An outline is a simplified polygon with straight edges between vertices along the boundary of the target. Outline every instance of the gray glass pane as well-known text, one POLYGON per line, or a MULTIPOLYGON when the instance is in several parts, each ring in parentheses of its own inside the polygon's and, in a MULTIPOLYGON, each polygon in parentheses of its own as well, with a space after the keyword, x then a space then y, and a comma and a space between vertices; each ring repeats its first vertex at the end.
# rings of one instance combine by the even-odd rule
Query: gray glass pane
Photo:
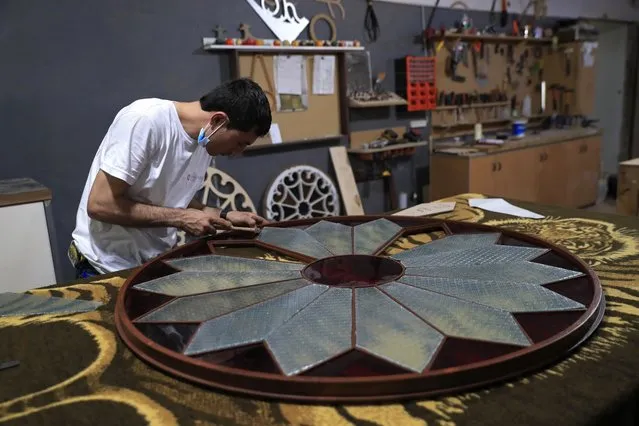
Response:
POLYGON ((386 292, 416 314, 448 336, 524 346, 529 346, 530 342, 510 313, 478 304, 469 302, 456 298, 424 290, 399 283, 390 283, 380 287, 386 292))
POLYGON ((352 254, 353 250, 353 243, 352 232, 353 228, 345 225, 323 220, 305 229, 306 234, 307 233, 324 245, 329 251, 335 255, 341 255, 352 254))
POLYGON ((403 229, 400 226, 384 218, 354 226, 354 254, 373 254, 383 245, 392 241, 395 236, 403 229))
POLYGON ((529 284, 471 280, 409 276, 404 276, 397 281, 412 285, 420 288, 453 296, 469 301, 516 313, 525 312, 556 311, 563 310, 585 309, 583 305, 541 286, 529 284))
POLYGON ((284 374, 289 375, 298 374, 346 351, 352 347, 352 290, 343 288, 330 288, 329 290, 278 329, 274 331, 267 337, 266 341, 271 351, 284 374))
POLYGON ((79 313, 92 311, 103 305, 99 302, 69 299, 57 297, 49 297, 36 295, 13 293, 0 293, 0 317, 15 316, 43 315, 46 314, 62 314, 79 313))
POLYGON ((306 279, 295 280, 219 292, 185 297, 174 300, 139 318, 134 322, 202 322, 216 317, 297 289, 311 283, 306 279))
POLYGON ((319 285, 310 285, 305 287, 228 314, 203 323, 185 352, 189 356, 258 342, 264 340, 268 334, 280 326, 327 290, 329 286, 319 285))
POLYGON ((265 227, 261 232, 258 239, 268 244, 305 255, 314 258, 320 258, 333 256, 330 251, 314 238, 301 229, 285 228, 279 228, 265 227))
POLYGON ((404 265, 408 267, 418 267, 464 265, 475 265, 501 263, 518 262, 535 259, 548 251, 547 249, 532 248, 501 245, 491 245, 472 249, 448 251, 425 256, 413 257, 401 260, 404 265))
POLYGON ((200 256, 168 260, 164 262, 182 271, 208 272, 251 272, 257 270, 301 270, 305 265, 301 263, 293 262, 285 262, 245 258, 220 255, 206 255, 200 256))
POLYGON ((173 296, 185 296, 208 292, 217 291, 287 280, 297 279, 301 278, 300 272, 294 270, 268 271, 261 271, 257 270, 250 272, 189 272, 180 272, 135 285, 134 288, 141 290, 173 296))
POLYGON ((499 239, 500 233, 481 233, 479 234, 458 234, 449 236, 402 252, 392 256, 397 259, 404 259, 435 254, 442 252, 449 251, 475 248, 485 246, 492 245, 499 239))
POLYGON ((436 351, 442 341, 444 336, 403 307, 375 288, 361 288, 356 290, 356 346, 407 369, 417 372, 423 371, 436 351))
POLYGON ((454 277, 460 279, 475 279, 483 281, 496 281, 515 282, 541 285, 582 276, 583 274, 579 272, 531 262, 515 262, 517 263, 499 264, 491 264, 472 266, 450 266, 419 268, 406 268, 406 275, 414 275, 436 277, 454 277))

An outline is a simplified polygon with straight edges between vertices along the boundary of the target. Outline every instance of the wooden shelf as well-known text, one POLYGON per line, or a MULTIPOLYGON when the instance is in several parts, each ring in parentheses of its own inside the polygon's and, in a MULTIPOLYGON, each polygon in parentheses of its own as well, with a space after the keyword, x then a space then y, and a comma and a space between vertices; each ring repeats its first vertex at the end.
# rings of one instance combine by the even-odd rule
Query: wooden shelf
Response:
POLYGON ((440 106, 434 109, 436 111, 454 110, 459 108, 463 109, 480 108, 486 108, 504 106, 510 105, 508 101, 503 101, 505 102, 500 102, 482 103, 463 105, 459 106, 455 105, 445 106, 440 106))
POLYGON ((248 146, 243 152, 244 155, 250 155, 251 153, 255 153, 272 150, 282 150, 303 148, 305 146, 309 148, 314 145, 337 144, 342 142, 342 138, 346 138, 346 135, 333 135, 329 136, 291 141, 286 141, 279 143, 266 143, 248 146))
POLYGON ((355 51, 362 51, 366 49, 361 46, 345 47, 329 46, 325 47, 309 46, 291 46, 243 45, 235 45, 215 44, 215 38, 208 38, 204 37, 202 41, 202 48, 207 51, 233 51, 256 52, 262 52, 266 51, 280 53, 292 53, 297 52, 301 53, 306 52, 314 52, 333 53, 355 51))
POLYGON ((400 150, 410 148, 424 146, 426 146, 430 143, 427 141, 423 141, 421 142, 411 142, 386 146, 387 147, 368 149, 359 148, 355 148, 347 149, 348 153, 355 154, 370 154, 389 151, 396 150, 400 150))
POLYGON ((349 108, 366 108, 385 107, 394 106, 407 105, 407 101, 394 93, 386 93, 391 96, 389 99, 382 100, 364 101, 349 98, 349 108))
POLYGON ((537 39, 520 36, 498 35, 489 35, 446 33, 445 35, 435 36, 435 39, 454 40, 473 42, 499 43, 520 43, 541 44, 548 45, 552 44, 552 39, 548 38, 537 39))

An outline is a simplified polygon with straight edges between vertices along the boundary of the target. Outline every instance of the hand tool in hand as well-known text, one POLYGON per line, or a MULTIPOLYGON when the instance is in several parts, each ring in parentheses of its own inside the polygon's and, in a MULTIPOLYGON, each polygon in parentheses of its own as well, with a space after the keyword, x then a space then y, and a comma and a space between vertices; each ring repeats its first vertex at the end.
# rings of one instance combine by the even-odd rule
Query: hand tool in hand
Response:
POLYGON ((19 366, 20 362, 18 361, 6 361, 4 362, 0 362, 0 371, 11 368, 19 366))

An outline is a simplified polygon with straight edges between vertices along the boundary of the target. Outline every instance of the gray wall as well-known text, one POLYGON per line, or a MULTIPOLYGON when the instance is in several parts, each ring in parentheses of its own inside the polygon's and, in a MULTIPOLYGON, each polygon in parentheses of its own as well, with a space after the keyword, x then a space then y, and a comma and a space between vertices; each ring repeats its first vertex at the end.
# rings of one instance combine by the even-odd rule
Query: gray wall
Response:
MULTIPOLYGON (((194 100, 229 76, 228 62, 224 57, 200 52, 201 37, 211 35, 211 29, 220 23, 239 36, 236 28, 242 22, 251 24, 254 36, 273 37, 244 0, 126 0, 91 2, 76 0, 43 1, 1 0, 0 5, 0 128, 0 179, 25 176, 38 180, 53 190, 53 211, 57 233, 57 251, 65 253, 75 222, 75 213, 92 159, 110 122, 120 108, 138 98, 157 97, 175 100, 194 100)), ((304 163, 313 165, 331 173, 328 151, 325 144, 256 154, 237 159, 218 159, 217 166, 234 176, 244 185, 256 203, 260 203, 267 184, 286 166, 304 163)), ((408 54, 420 54, 420 48, 412 41, 422 28, 420 7, 375 2, 375 7, 381 26, 381 39, 371 46, 373 72, 387 71, 387 87, 393 88, 393 60, 408 54)), ((412 118, 423 118, 422 113, 397 116, 393 108, 351 114, 352 131, 405 124, 412 118)), ((362 0, 342 0, 346 10, 346 20, 337 19, 338 38, 362 40, 366 1, 362 0)), ((360 186, 367 212, 376 213, 382 210, 381 183, 360 186)), ((398 166, 395 174, 401 191, 422 193, 411 177, 410 162, 398 166)), ((297 2, 300 15, 309 17, 319 12, 327 13, 327 4, 306 0, 297 2)), ((452 23, 458 16, 459 11, 438 11, 434 24, 452 23)), ((422 150, 415 159, 421 176, 425 174, 428 160, 426 150, 422 150)), ((487 21, 487 13, 473 13, 478 25, 487 21)), ((72 269, 64 262, 64 281, 72 278, 72 269)))

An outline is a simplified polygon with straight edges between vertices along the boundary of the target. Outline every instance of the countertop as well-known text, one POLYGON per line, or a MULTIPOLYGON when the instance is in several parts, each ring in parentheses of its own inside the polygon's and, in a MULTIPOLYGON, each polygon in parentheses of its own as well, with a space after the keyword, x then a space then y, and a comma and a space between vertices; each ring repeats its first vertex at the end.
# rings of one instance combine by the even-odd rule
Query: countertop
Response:
POLYGON ((30 178, 16 178, 10 179, 0 180, 0 207, 38 202, 51 200, 52 196, 50 189, 30 178))
POLYGON ((544 145, 593 136, 601 135, 602 130, 597 128, 572 128, 568 129, 556 129, 542 130, 538 133, 532 134, 519 139, 513 139, 505 141, 503 145, 466 145, 443 142, 435 143, 433 147, 433 155, 455 155, 465 157, 472 157, 493 154, 525 148, 544 145))

